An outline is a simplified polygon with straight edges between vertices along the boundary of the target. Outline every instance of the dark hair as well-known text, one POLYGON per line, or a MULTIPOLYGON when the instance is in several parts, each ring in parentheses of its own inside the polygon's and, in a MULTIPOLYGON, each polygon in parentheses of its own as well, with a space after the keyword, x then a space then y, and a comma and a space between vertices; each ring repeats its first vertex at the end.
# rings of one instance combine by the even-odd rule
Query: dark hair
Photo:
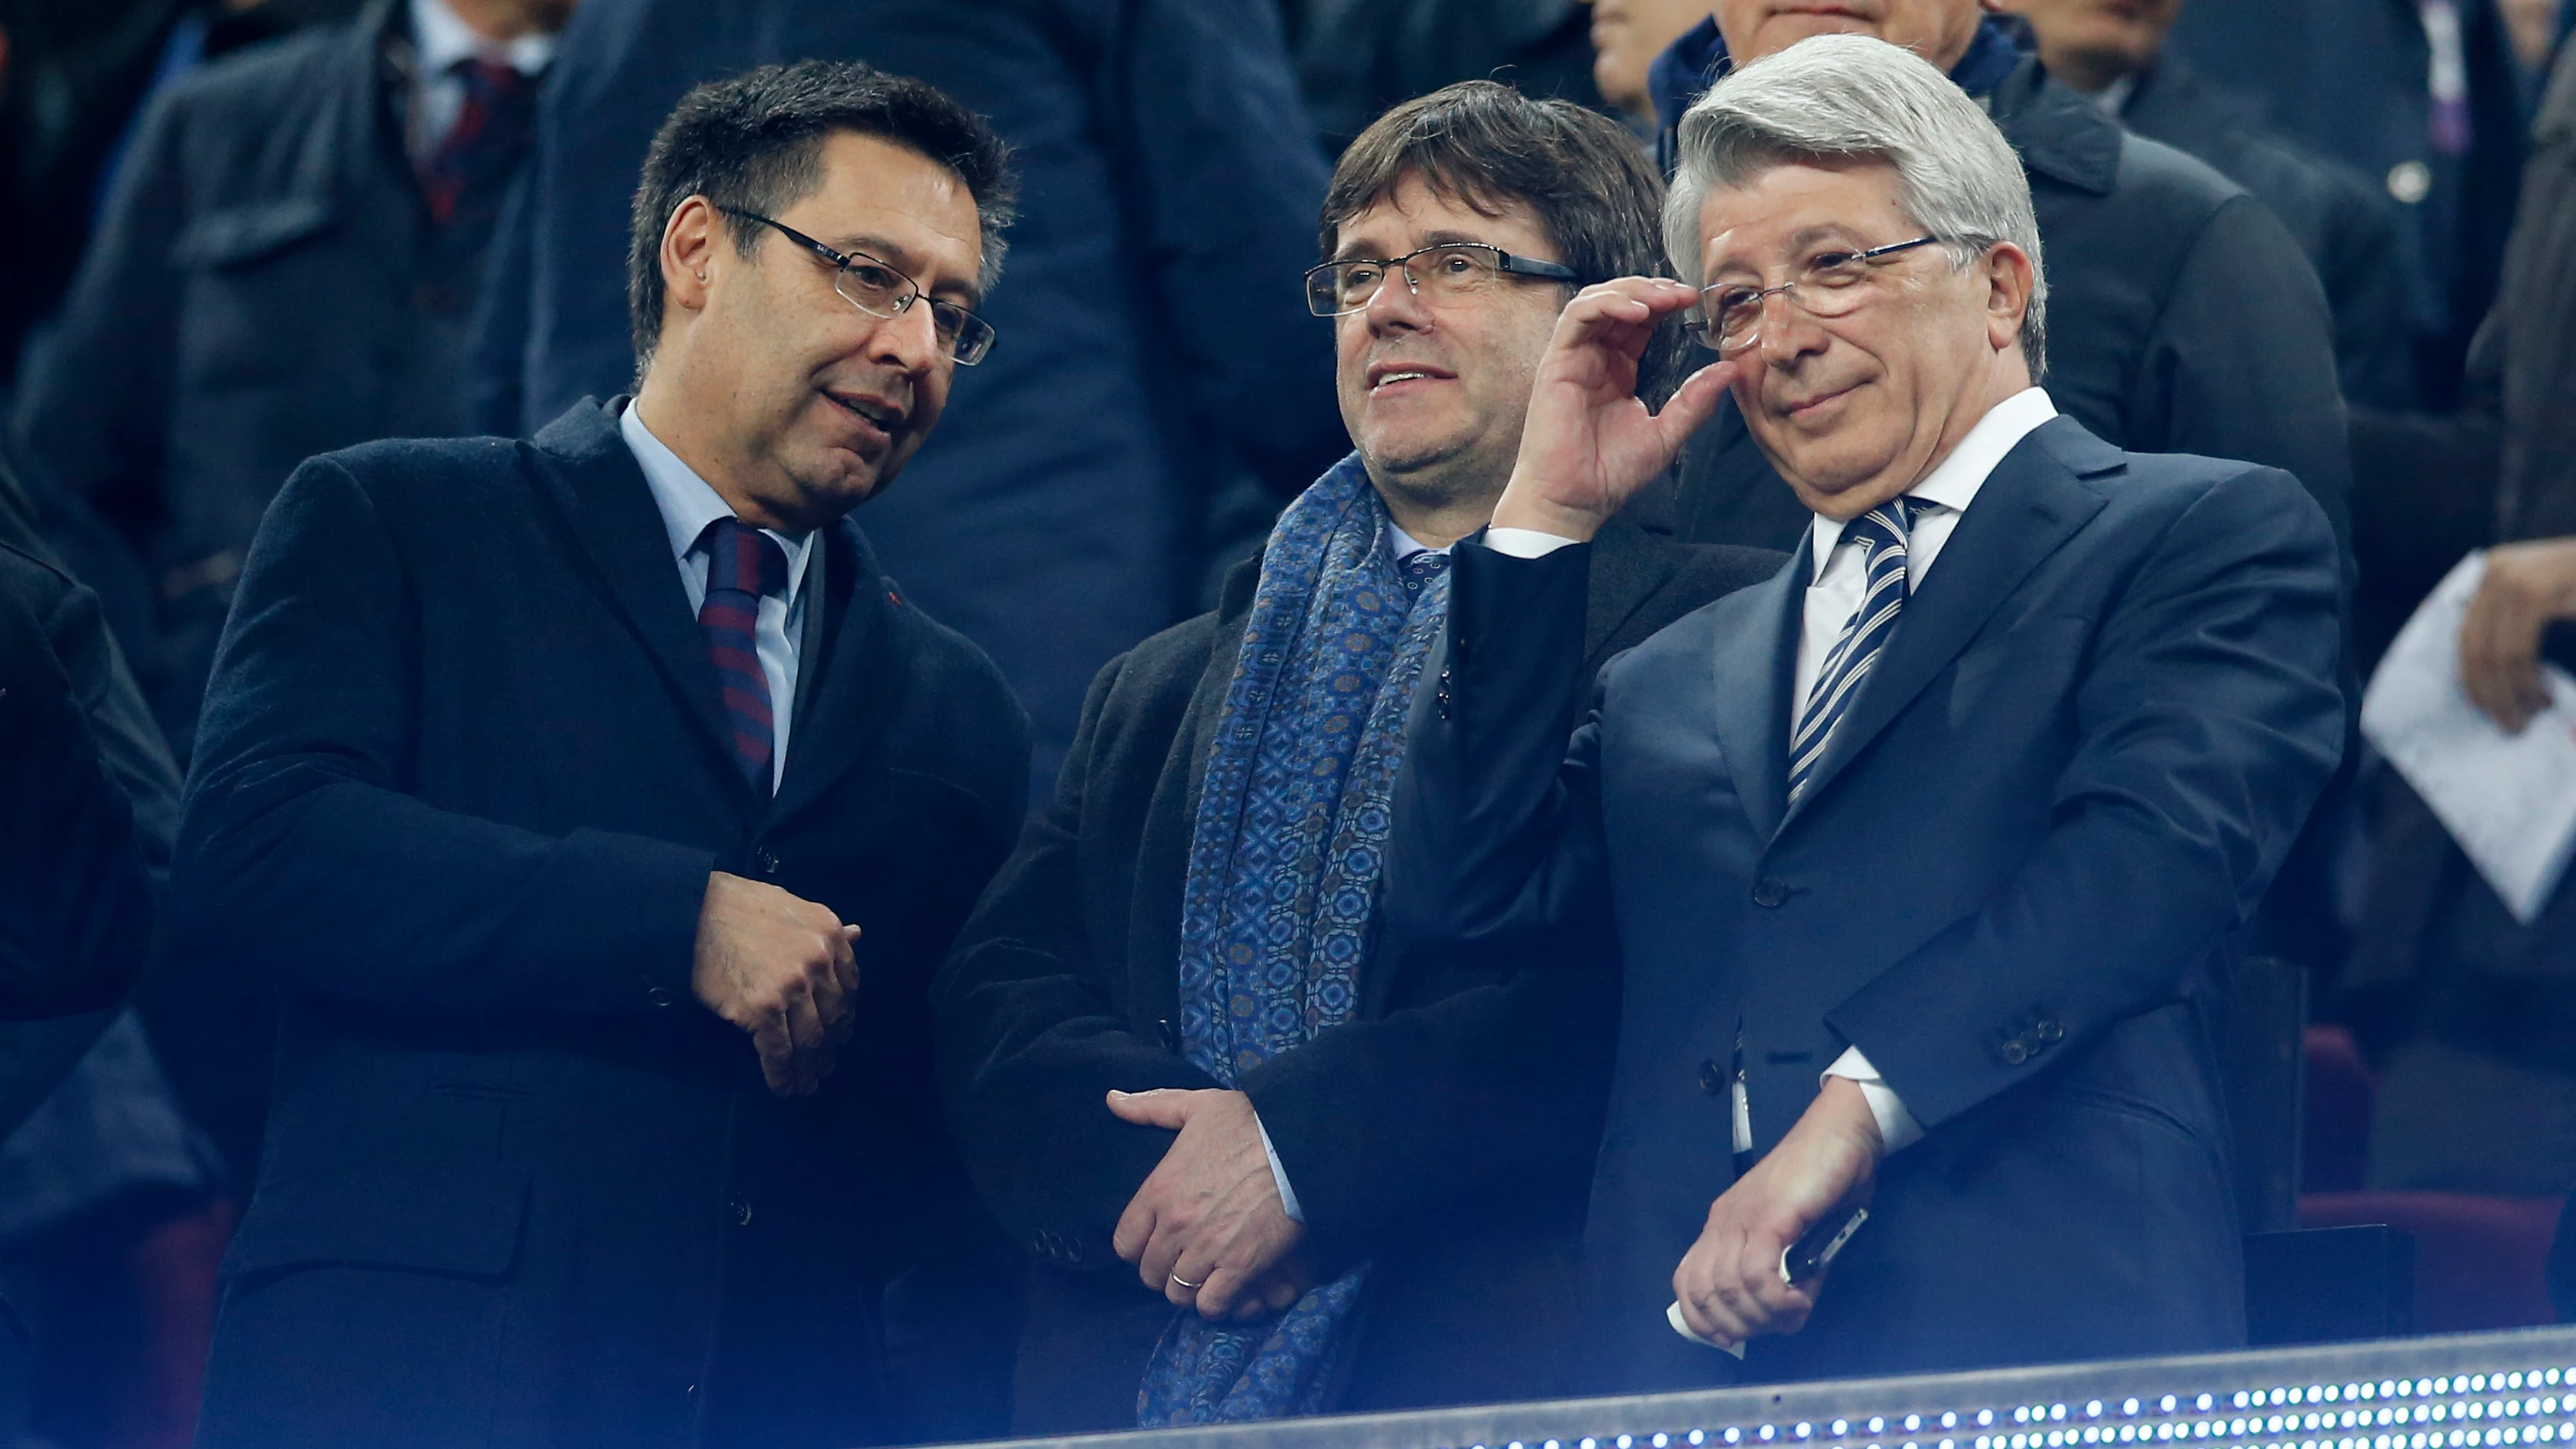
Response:
MULTIPOLYGON (((1662 181, 1635 137, 1618 122, 1565 100, 1528 98, 1510 86, 1479 80, 1457 83, 1393 107, 1354 138, 1336 166, 1322 209, 1319 245, 1324 260, 1331 260, 1343 225, 1360 213, 1389 199, 1406 178, 1417 178, 1437 196, 1494 217, 1515 201, 1530 208, 1566 265, 1581 274, 1586 284, 1618 277, 1671 275, 1661 247, 1662 181)), ((1657 404, 1679 380, 1684 342, 1677 320, 1667 319, 1641 363, 1639 392, 1657 404)))
MULTIPOLYGON (((659 128, 648 153, 633 204, 628 271, 630 321, 640 377, 658 342, 665 296, 658 249, 672 213, 690 197, 703 195, 717 205, 774 217, 822 184, 821 145, 833 133, 852 132, 902 145, 956 172, 977 204, 982 235, 981 286, 988 291, 998 277, 1017 187, 1006 145, 982 118, 926 82, 883 72, 858 62, 810 60, 764 67, 694 87, 659 128)), ((764 228, 728 215, 724 219, 739 255, 751 256, 764 228)))

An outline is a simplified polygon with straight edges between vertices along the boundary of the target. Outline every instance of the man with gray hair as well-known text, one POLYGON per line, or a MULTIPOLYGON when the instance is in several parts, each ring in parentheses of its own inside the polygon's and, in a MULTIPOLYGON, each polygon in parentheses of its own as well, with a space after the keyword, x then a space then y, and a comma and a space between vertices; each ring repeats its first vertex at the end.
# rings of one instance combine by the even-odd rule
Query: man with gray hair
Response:
POLYGON ((2339 757, 2337 550, 2321 510, 2288 473, 2244 463, 2120 452, 2064 416, 2037 386, 2047 287, 2027 183, 1993 121, 1923 59, 1873 38, 1826 35, 1741 69, 1685 116, 1668 234, 1679 281, 1628 277, 1588 289, 1566 308, 1536 378, 1522 449, 1490 530, 1455 550, 1452 615, 1417 715, 1386 873, 1390 933, 1499 946, 1607 914, 1624 966, 1622 1025, 1587 1234, 1601 1388, 1646 1389, 2220 1348, 2243 1340, 2242 1279, 2209 1019, 2242 926, 2339 757), (1729 391, 1764 452, 1813 515, 1791 568, 1681 620, 1603 670, 1587 711, 1574 680, 1593 531, 1662 469, 1729 391), (1679 312, 1715 356, 1655 415, 1627 386, 1654 323, 1679 312), (1869 1216, 1836 1258, 1811 1249, 1867 1201, 1869 1216))

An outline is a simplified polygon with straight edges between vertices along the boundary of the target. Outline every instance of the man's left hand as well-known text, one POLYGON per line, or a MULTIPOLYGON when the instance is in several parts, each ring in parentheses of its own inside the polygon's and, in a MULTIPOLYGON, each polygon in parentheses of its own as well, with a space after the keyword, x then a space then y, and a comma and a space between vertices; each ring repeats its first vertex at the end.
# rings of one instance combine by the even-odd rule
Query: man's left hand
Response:
POLYGON ((1110 1092, 1108 1108, 1125 1122, 1177 1131, 1179 1135, 1125 1210, 1113 1235, 1113 1245, 1121 1259, 1137 1264, 1144 1285, 1210 1319, 1246 1319, 1292 1302, 1304 1276, 1288 1258, 1303 1243, 1304 1228, 1287 1217, 1262 1143, 1258 1119, 1247 1096, 1237 1091, 1163 1089, 1134 1094, 1110 1092))
POLYGON ((2551 702, 2539 669, 2540 644, 2547 624, 2576 616, 2576 538, 2556 538, 2501 545, 2488 550, 2484 576, 2463 621, 2460 649, 2463 688, 2473 702, 2509 734, 2517 734, 2551 702))
POLYGON ((1857 1082, 1833 1076, 1782 1142, 1713 1203, 1702 1233, 1676 1269, 1672 1285, 1685 1322, 1701 1337, 1731 1347, 1752 1337, 1797 1333, 1814 1307, 1820 1283, 1788 1284, 1780 1271, 1783 1253, 1838 1204, 1861 1195, 1872 1181, 1883 1147, 1877 1123, 1857 1082))

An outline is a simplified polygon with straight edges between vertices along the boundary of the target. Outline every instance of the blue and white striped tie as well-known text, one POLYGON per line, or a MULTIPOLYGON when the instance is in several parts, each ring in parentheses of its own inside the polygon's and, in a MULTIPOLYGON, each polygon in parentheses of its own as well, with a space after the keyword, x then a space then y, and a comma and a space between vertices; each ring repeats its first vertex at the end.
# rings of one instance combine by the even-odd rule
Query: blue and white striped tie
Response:
POLYGON ((1877 506, 1848 526, 1843 537, 1857 541, 1864 551, 1865 585, 1861 601, 1826 658, 1797 721, 1791 741, 1788 800, 1793 806, 1800 798, 1835 729, 1894 633, 1910 588, 1908 557, 1910 532, 1919 503, 1910 497, 1900 497, 1877 506))

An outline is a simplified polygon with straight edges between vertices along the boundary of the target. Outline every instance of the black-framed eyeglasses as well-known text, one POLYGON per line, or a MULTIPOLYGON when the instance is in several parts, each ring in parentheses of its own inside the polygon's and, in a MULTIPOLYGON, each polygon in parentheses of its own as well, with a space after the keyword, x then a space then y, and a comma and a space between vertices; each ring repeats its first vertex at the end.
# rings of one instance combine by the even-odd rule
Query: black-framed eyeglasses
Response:
POLYGON ((1737 283, 1715 283, 1701 289, 1695 315, 1685 321, 1685 331, 1700 346, 1726 354, 1741 353, 1756 344, 1767 299, 1778 294, 1816 318, 1835 318, 1851 314, 1868 300, 1872 290, 1863 286, 1880 260, 1943 240, 1929 235, 1864 250, 1828 250, 1809 257, 1793 280, 1766 289, 1737 283))
POLYGON ((718 206, 725 214, 770 227, 835 267, 834 290, 860 310, 882 318, 896 318, 920 300, 929 304, 935 333, 946 354, 960 365, 973 366, 988 357, 997 339, 994 328, 972 312, 952 302, 928 298, 906 274, 886 262, 863 253, 846 254, 773 219, 733 207, 718 206))
POLYGON ((1582 283, 1582 274, 1560 264, 1519 256, 1489 244, 1461 242, 1424 247, 1400 257, 1384 259, 1349 259, 1321 264, 1304 274, 1310 312, 1319 317, 1338 317, 1365 309, 1389 274, 1401 272, 1412 295, 1434 303, 1461 299, 1491 288, 1501 276, 1527 277, 1566 283, 1582 283))

